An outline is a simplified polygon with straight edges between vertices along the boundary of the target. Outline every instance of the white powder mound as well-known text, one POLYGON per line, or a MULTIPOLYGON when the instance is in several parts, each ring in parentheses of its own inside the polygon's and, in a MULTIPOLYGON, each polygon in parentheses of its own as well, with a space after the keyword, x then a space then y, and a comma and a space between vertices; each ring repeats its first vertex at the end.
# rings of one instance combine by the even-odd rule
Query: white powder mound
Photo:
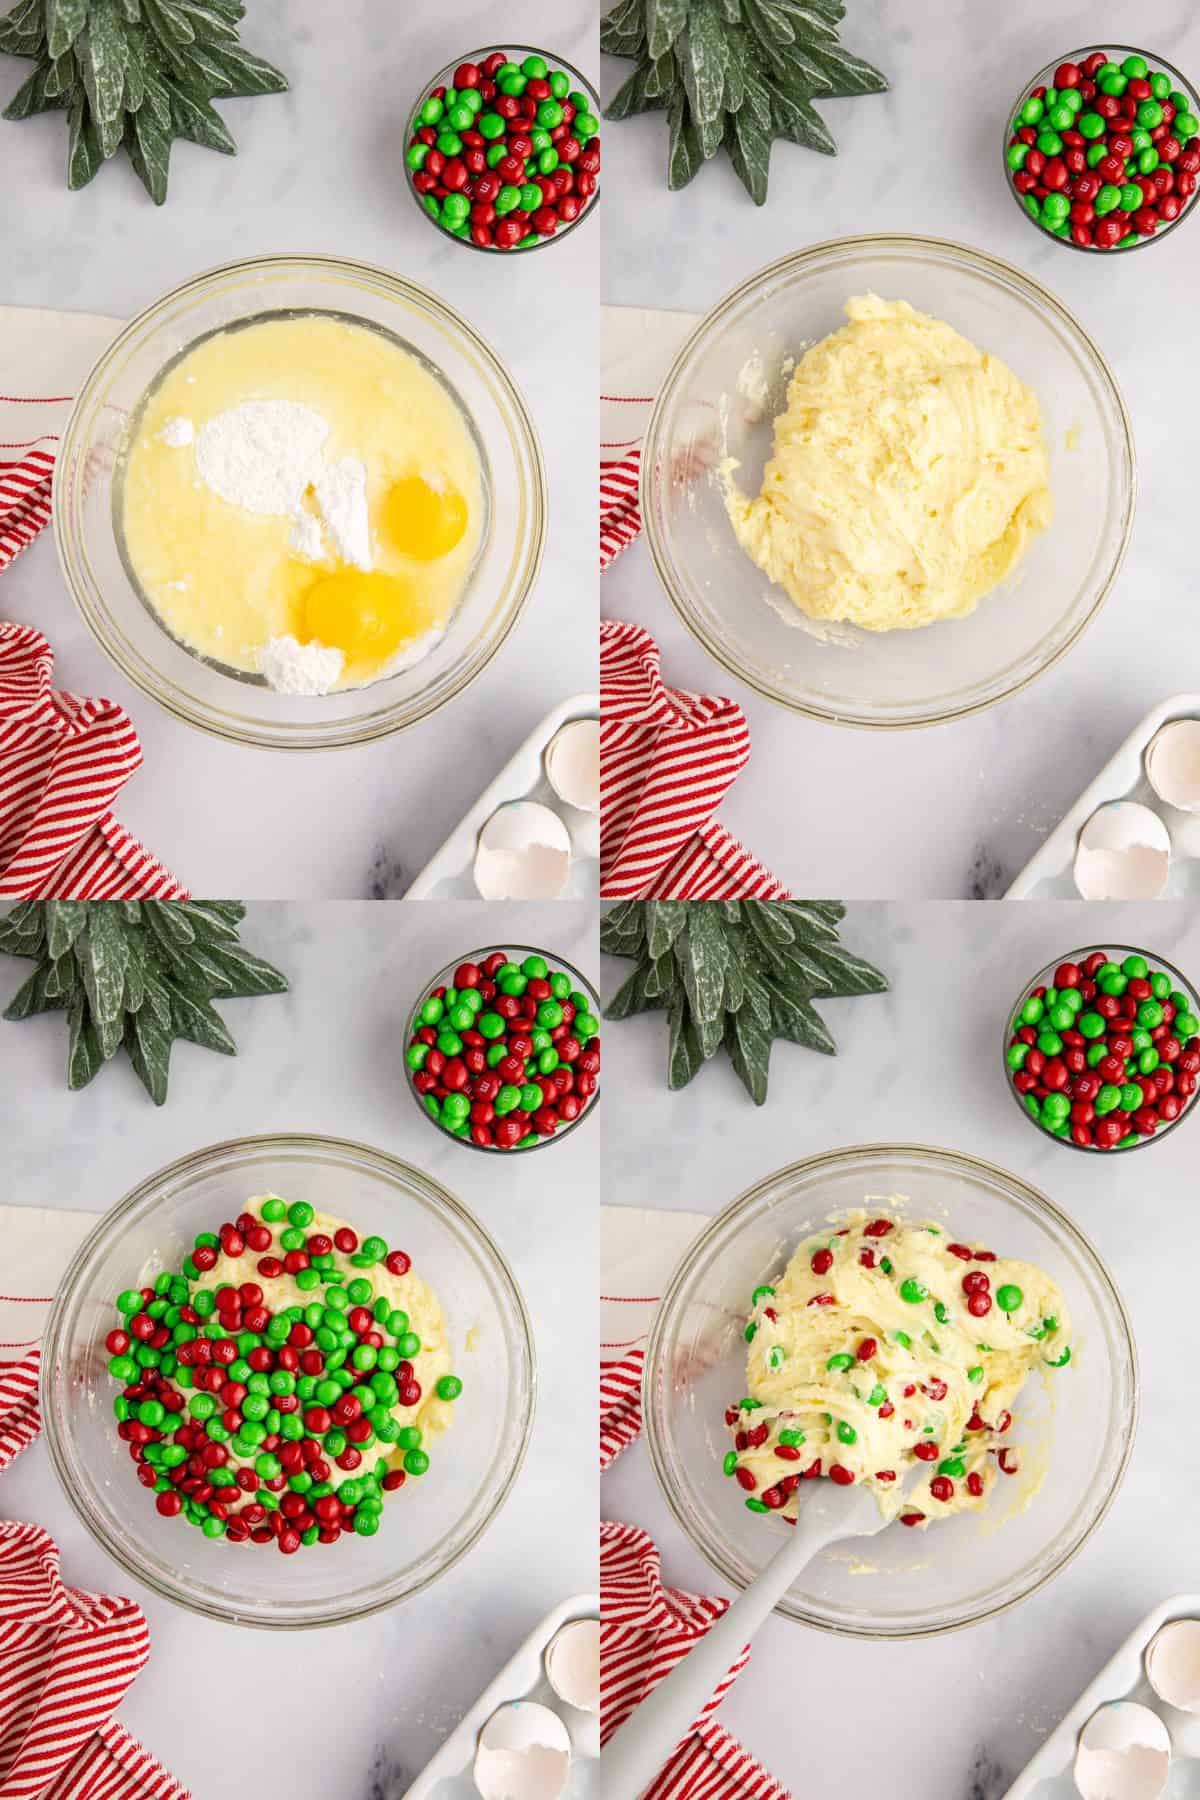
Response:
POLYGON ((191 444, 195 437, 195 429, 193 421, 186 416, 178 415, 167 421, 160 434, 162 442, 171 448, 182 448, 191 444))
POLYGON ((256 514, 292 515, 298 511, 307 488, 315 486, 325 467, 323 447, 331 429, 327 421, 310 407, 288 401, 246 401, 215 416, 203 426, 196 441, 196 465, 205 484, 227 501, 256 514))
POLYGON ((336 685, 342 671, 344 659, 341 649, 324 646, 316 640, 301 645, 293 636, 272 637, 260 655, 259 663, 260 671, 273 690, 290 695, 321 695, 329 693, 336 685))
POLYGON ((294 515, 294 520, 288 541, 290 547, 307 560, 320 560, 324 552, 322 528, 318 519, 301 507, 294 515))
POLYGON ((314 484, 317 502, 333 539, 340 559, 363 570, 372 569, 372 560, 366 487, 366 469, 362 462, 352 457, 345 457, 334 463, 325 463, 314 484))

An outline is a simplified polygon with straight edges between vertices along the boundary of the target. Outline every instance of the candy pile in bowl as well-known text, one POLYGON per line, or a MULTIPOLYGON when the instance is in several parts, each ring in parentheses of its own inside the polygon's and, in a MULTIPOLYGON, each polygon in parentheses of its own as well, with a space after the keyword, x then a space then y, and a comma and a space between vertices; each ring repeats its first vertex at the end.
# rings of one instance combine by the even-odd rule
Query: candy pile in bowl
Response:
POLYGON ((522 961, 498 949, 476 954, 440 976, 415 1009, 410 1024, 406 1058, 412 1090, 430 1118, 445 1131, 476 1148, 491 1151, 525 1150, 554 1140, 581 1119, 593 1103, 599 1085, 600 1051, 598 1004, 580 985, 582 977, 554 967, 541 952, 516 952, 522 961))
POLYGON ((1141 1146, 1177 1122, 1193 1104, 1200 1072, 1200 1022, 1195 1001, 1181 986, 1181 978, 1137 951, 1108 952, 1097 947, 1046 971, 1018 1002, 1007 1030, 1006 1062, 1013 1091, 1032 1120, 1053 1136, 1084 1150, 1113 1151, 1141 1146))
POLYGON ((1200 174, 1200 122, 1196 103, 1175 71, 1151 65, 1141 53, 1096 49, 1043 73, 1015 107, 1005 158, 1013 191, 1033 221, 1059 238, 1087 251, 1137 247, 1175 223, 1192 203, 1200 174))
POLYGON ((580 85, 581 78, 532 51, 518 61, 499 48, 442 73, 417 106, 410 122, 406 159, 413 192, 430 219, 453 235, 486 252, 535 247, 555 238, 580 218, 596 194, 599 179, 600 145, 597 104, 580 85))

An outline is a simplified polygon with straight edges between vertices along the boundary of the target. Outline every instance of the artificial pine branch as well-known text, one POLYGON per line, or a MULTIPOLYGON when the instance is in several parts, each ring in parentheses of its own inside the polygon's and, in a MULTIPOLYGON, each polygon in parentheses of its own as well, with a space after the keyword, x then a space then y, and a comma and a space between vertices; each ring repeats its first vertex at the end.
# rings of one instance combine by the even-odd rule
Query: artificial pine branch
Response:
POLYGON ((0 51, 34 60, 35 69, 5 109, 3 117, 16 121, 47 110, 66 110, 69 116, 68 187, 83 188, 122 146, 156 205, 166 201, 171 143, 181 137, 227 154, 236 154, 236 145, 211 102, 215 99, 286 91, 287 80, 277 69, 239 44, 239 23, 247 10, 240 0, 19 0, 0 20, 0 51))
POLYGON ((704 902, 666 901, 626 902, 611 909, 601 921, 601 950, 636 961, 636 967, 605 1010, 606 1018, 620 1020, 646 1010, 665 1009, 669 1020, 668 1086, 681 1089, 723 1045, 737 1073, 756 1104, 766 1101, 771 1043, 778 1037, 827 1054, 836 1054, 836 1045, 812 1001, 887 991, 887 977, 840 944, 838 927, 846 908, 838 901, 798 900, 772 903, 752 901, 704 902))
POLYGON ((601 49, 638 64, 604 112, 615 121, 649 109, 668 112, 668 187, 682 189, 723 145, 749 196, 759 205, 766 202, 771 144, 777 136, 833 156, 837 145, 814 106, 815 99, 885 92, 889 83, 878 70, 840 45, 838 28, 847 8, 839 0, 620 0, 601 19, 601 49))
POLYGON ((11 1022, 54 1010, 66 1010, 69 1022, 68 1087, 83 1088, 123 1044, 138 1076, 157 1106, 167 1098, 170 1050, 177 1037, 224 1054, 237 1054, 235 1045, 212 1000, 285 992, 289 983, 279 971, 241 946, 238 929, 246 909, 237 901, 156 902, 29 901, 16 906, 0 919, 0 952, 33 960, 37 966, 2 1015, 11 1022))

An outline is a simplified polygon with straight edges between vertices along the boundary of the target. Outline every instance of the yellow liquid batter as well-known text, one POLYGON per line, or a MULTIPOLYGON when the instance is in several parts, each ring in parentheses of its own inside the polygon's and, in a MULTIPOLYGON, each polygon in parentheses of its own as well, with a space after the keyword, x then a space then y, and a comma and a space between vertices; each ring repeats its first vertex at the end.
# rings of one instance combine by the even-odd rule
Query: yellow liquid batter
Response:
MULTIPOLYGON (((483 470, 468 423, 446 389, 417 358, 381 331, 327 313, 265 318, 204 338, 167 371, 148 395, 128 447, 117 503, 127 562, 143 594, 169 632, 188 648, 234 670, 256 674, 267 643, 288 636, 343 651, 342 687, 358 685, 435 642, 462 596, 482 535, 486 508, 483 470), (257 513, 224 497, 201 478, 197 443, 206 424, 247 401, 302 404, 331 427, 322 449, 327 464, 352 457, 365 466, 371 567, 356 567, 341 558, 328 528, 316 555, 302 555, 290 541, 296 521, 281 513, 257 513), (173 448, 169 424, 186 420, 195 436, 173 448)), ((303 508, 320 523, 320 511, 310 492, 303 508)))

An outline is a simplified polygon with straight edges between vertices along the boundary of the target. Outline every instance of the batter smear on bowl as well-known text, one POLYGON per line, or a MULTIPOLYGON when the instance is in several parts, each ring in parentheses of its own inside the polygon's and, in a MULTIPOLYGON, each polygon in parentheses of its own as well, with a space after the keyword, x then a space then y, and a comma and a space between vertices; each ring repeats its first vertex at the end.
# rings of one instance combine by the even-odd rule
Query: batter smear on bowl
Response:
POLYGON ((161 375, 136 415, 115 494, 118 534, 131 578, 175 640, 209 660, 289 693, 316 694, 358 686, 415 664, 437 644, 464 591, 485 529, 485 475, 468 419, 433 371, 391 335, 338 314, 263 316, 200 340, 161 375))
POLYGON ((301 1203, 268 1196, 252 1200, 237 1221, 200 1234, 181 1267, 116 1297, 120 1320, 105 1339, 109 1373, 123 1388, 113 1403, 119 1432, 160 1515, 185 1519, 211 1538, 276 1546, 281 1553, 378 1532, 385 1497, 429 1469, 428 1443, 449 1427, 462 1382, 453 1372, 445 1323, 437 1295, 412 1269, 409 1255, 301 1203))
POLYGON ((745 1334, 748 1345, 747 1396, 725 1414, 736 1441, 723 1466, 745 1492, 747 1508, 797 1518, 800 1482, 825 1475, 841 1485, 862 1482, 874 1491, 884 1514, 912 1527, 983 1505, 999 1474, 1018 1471, 1018 1452, 1005 1442, 1017 1397, 1034 1368, 1068 1365, 1070 1324, 1058 1285, 1035 1267, 947 1237, 939 1226, 859 1214, 848 1224, 802 1241, 779 1282, 756 1289, 745 1334), (915 1484, 904 1479, 918 1464, 923 1472, 915 1484))
POLYGON ((1033 537, 1048 527, 1054 514, 1038 398, 1001 360, 980 350, 945 323, 906 304, 869 295, 846 301, 847 324, 806 351, 791 376, 786 408, 775 420, 773 449, 757 498, 748 498, 732 481, 736 459, 722 464, 726 509, 741 549, 811 619, 848 623, 873 631, 907 629, 962 617, 1016 568, 1033 537))

